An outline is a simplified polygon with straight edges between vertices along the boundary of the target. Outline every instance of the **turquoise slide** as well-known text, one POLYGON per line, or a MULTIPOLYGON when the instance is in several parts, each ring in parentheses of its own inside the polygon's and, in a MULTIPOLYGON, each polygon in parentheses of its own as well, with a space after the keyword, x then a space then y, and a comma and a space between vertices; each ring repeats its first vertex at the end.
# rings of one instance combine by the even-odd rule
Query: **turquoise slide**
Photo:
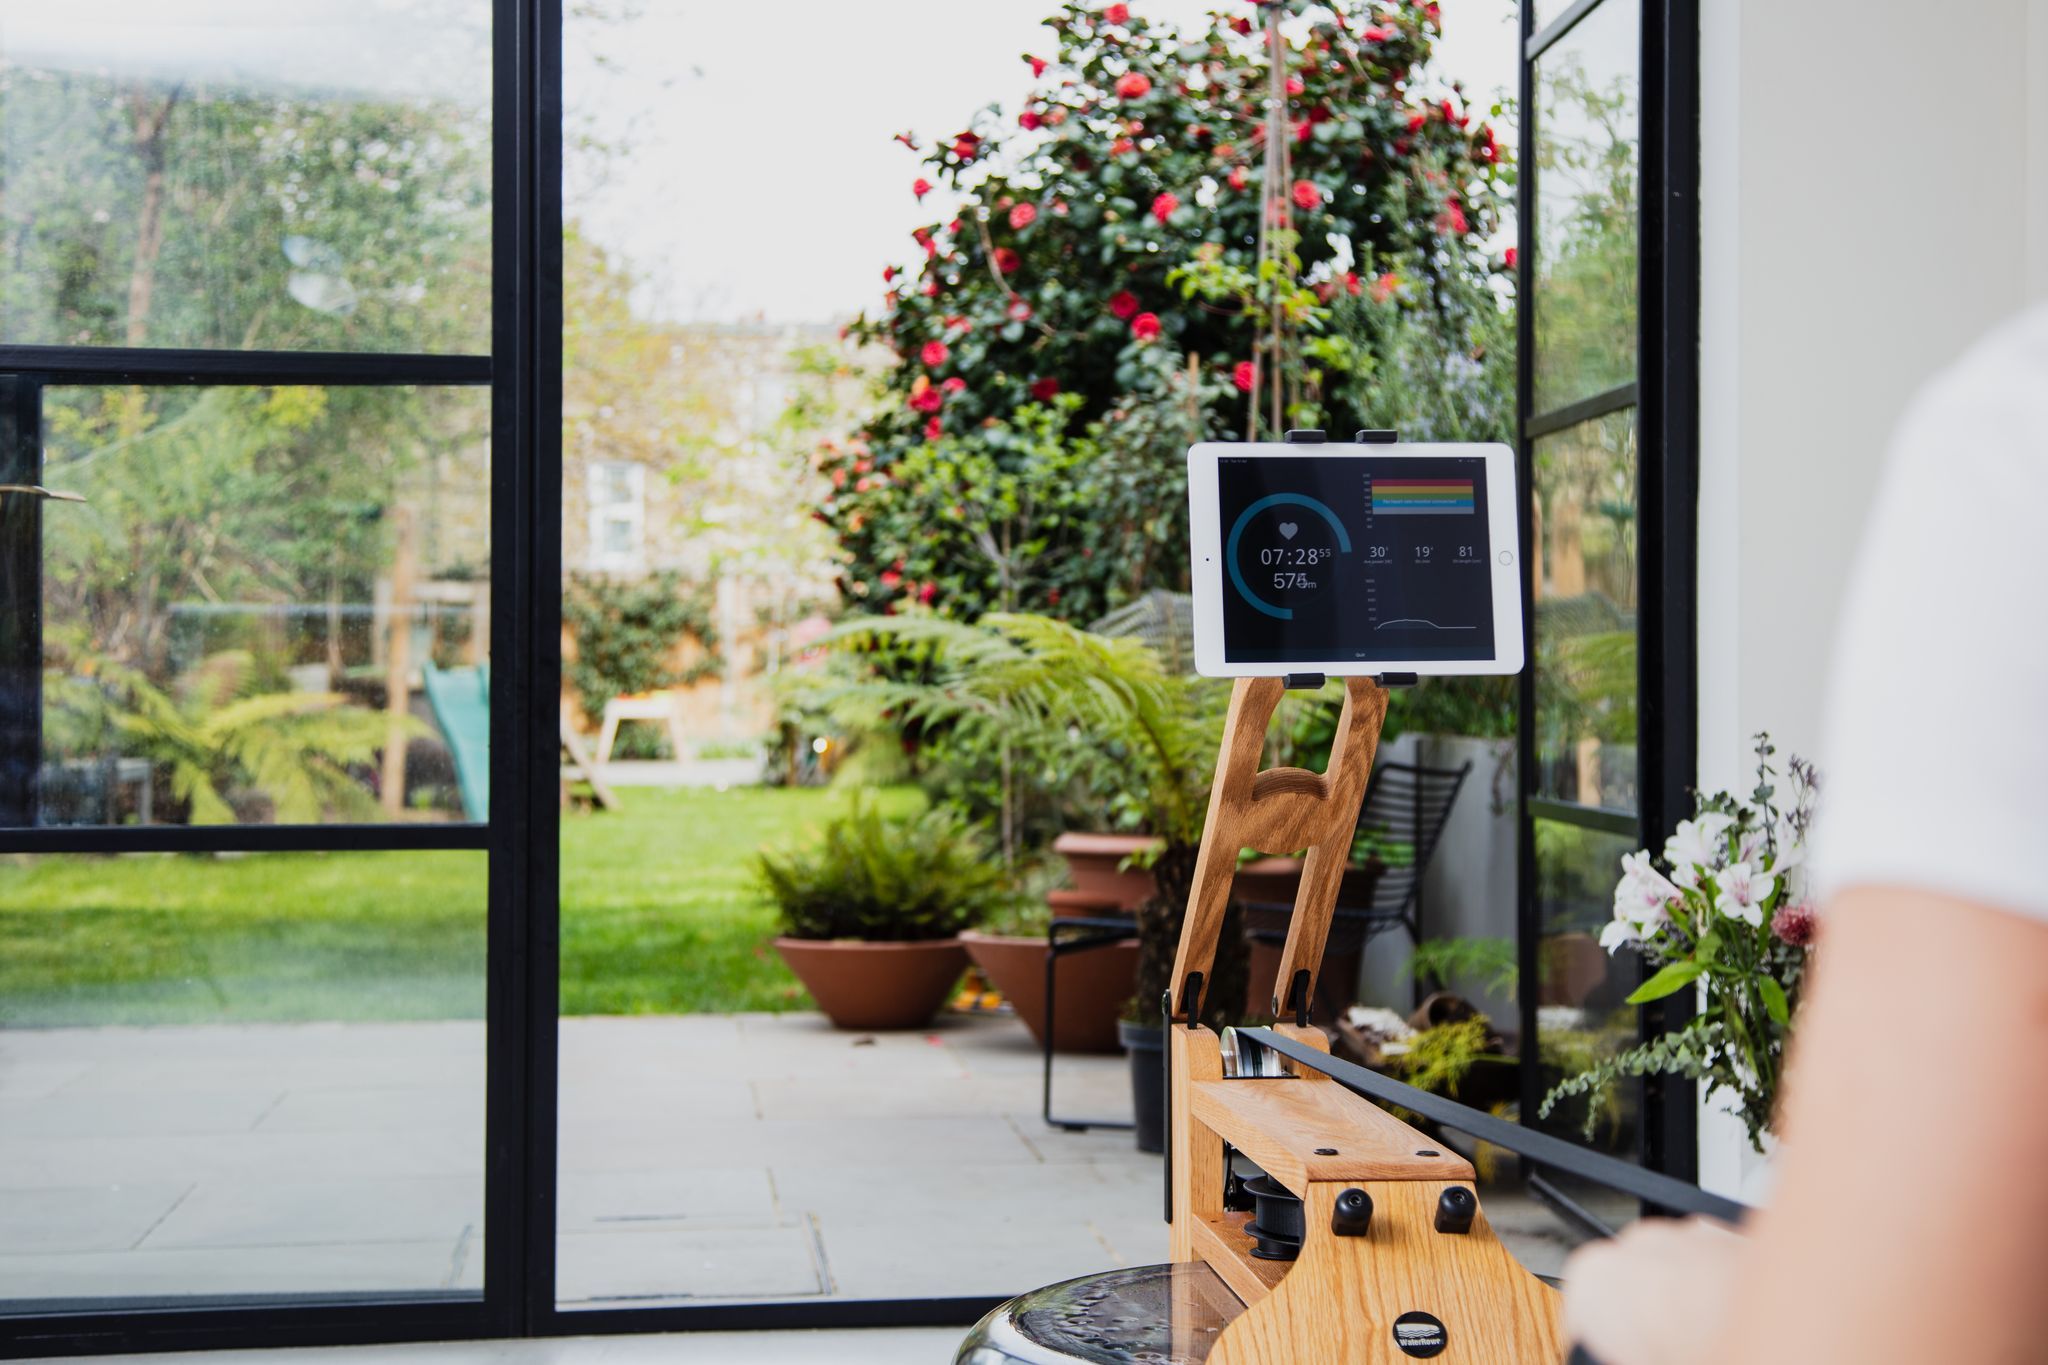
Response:
POLYGON ((489 819, 489 794, 490 678, 488 665, 442 670, 429 663, 423 665, 422 678, 430 705, 452 753, 466 817, 477 822, 489 819))

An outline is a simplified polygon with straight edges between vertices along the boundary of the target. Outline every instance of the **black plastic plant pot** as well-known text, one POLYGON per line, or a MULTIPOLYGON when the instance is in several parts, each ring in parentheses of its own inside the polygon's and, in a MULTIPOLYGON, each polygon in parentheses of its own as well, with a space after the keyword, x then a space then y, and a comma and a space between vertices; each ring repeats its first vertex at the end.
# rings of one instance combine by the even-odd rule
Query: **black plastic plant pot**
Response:
POLYGON ((1131 1074, 1135 1139, 1138 1150, 1150 1153, 1164 1152, 1165 1106, 1164 1050, 1165 1034, 1164 1028, 1118 1021, 1119 1038, 1128 1053, 1131 1074))

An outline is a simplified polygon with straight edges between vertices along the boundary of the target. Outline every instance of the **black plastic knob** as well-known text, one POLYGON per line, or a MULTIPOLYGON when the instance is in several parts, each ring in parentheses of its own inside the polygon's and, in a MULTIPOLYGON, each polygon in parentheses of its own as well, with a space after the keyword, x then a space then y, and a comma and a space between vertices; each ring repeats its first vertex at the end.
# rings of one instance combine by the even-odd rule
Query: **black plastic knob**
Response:
POLYGON ((1332 1232, 1338 1236, 1367 1236, 1373 1210, 1372 1198, 1362 1189, 1349 1188, 1340 1193, 1336 1200, 1331 1219, 1332 1232))
POLYGON ((1434 1221, 1435 1230, 1440 1233, 1461 1234, 1469 1233, 1477 1211, 1476 1197, 1470 1189, 1460 1186, 1450 1186, 1441 1193, 1434 1221))

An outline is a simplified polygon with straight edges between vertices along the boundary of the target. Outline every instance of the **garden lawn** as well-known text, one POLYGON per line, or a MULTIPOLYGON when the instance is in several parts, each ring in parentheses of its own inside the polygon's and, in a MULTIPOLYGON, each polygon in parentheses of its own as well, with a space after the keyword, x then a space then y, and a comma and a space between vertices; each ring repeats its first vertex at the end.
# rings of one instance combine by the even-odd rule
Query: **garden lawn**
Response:
MULTIPOLYGON (((485 971, 485 854, 437 852, 88 856, 52 855, 0 859, 0 1027, 277 1020, 481 1018, 485 971)), ((797 837, 845 807, 846 793, 812 789, 664 790, 627 788, 619 812, 565 815, 562 839, 562 1011, 567 1014, 713 1012, 807 1008, 810 1003, 771 947, 775 914, 752 884, 751 857, 760 846, 797 837)), ((891 809, 915 806, 919 795, 905 788, 880 795, 891 809)))

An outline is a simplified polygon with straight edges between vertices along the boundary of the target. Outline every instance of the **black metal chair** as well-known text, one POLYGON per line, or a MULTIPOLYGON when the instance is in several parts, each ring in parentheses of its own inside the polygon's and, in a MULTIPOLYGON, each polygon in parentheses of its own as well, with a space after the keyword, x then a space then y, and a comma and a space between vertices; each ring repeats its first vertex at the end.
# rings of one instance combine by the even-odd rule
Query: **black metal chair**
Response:
MULTIPOLYGON (((1364 799, 1357 829, 1396 850, 1405 845, 1410 855, 1397 861, 1382 857, 1384 867, 1363 904, 1346 904, 1340 894, 1325 949, 1325 958, 1358 953, 1377 935, 1397 929, 1405 930, 1412 943, 1420 941, 1424 878, 1453 806, 1473 765, 1469 760, 1455 770, 1388 761, 1376 767, 1364 799)), ((1283 903, 1249 903, 1245 906, 1247 933, 1256 941, 1273 946, 1284 943, 1293 907, 1283 903)), ((1349 992, 1352 983, 1330 981, 1331 988, 1349 992)), ((1331 1003, 1318 984, 1319 1005, 1331 1003)))

